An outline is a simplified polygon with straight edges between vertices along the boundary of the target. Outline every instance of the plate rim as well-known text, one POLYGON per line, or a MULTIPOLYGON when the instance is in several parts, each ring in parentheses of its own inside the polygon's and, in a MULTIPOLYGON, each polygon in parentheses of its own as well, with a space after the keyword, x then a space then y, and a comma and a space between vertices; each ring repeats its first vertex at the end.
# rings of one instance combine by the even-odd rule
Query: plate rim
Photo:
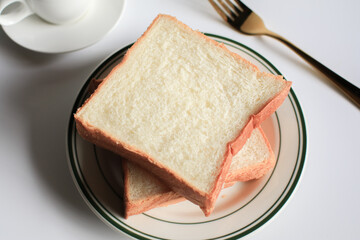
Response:
MULTIPOLYGON (((66 138, 66 144, 69 169, 75 184, 84 200, 93 212, 108 225, 112 228, 125 234, 130 237, 140 239, 151 239, 151 237, 157 239, 164 239, 145 233, 149 238, 137 234, 137 232, 142 233, 142 232, 136 229, 135 232, 131 231, 125 228, 127 227, 131 229, 133 228, 123 222, 119 223, 111 218, 115 218, 111 212, 107 212, 103 209, 107 209, 96 198, 94 201, 95 196, 90 196, 93 194, 89 186, 83 186, 88 184, 86 182, 79 174, 76 174, 75 169, 81 172, 81 169, 77 168, 73 158, 74 154, 72 150, 73 144, 77 144, 73 140, 74 136, 75 122, 73 115, 86 95, 86 90, 90 82, 94 75, 99 75, 98 71, 105 65, 113 61, 116 61, 118 56, 127 51, 134 43, 131 43, 114 52, 102 61, 91 73, 81 88, 77 96, 71 111, 66 138), (127 225, 125 227, 121 225, 127 225), (80 180, 82 184, 78 181, 80 180)), ((305 117, 299 101, 293 89, 291 88, 288 97, 294 110, 298 126, 299 138, 299 151, 297 156, 299 163, 297 168, 295 167, 287 184, 283 192, 269 209, 260 216, 259 220, 266 212, 271 211, 268 215, 249 229, 239 233, 235 233, 239 230, 214 238, 216 239, 237 239, 248 235, 261 227, 272 219, 288 202, 290 198, 294 193, 298 186, 304 171, 307 153, 307 130, 305 117), (272 207, 277 204, 277 205, 273 210, 272 207), (226 237, 231 234, 233 236, 226 237), (284 191, 286 193, 283 197, 284 191)), ((282 75, 280 71, 268 60, 256 51, 249 47, 232 39, 215 34, 209 33, 204 33, 206 36, 230 42, 243 48, 255 55, 256 57, 265 62, 268 66, 274 70, 276 74, 282 75)))

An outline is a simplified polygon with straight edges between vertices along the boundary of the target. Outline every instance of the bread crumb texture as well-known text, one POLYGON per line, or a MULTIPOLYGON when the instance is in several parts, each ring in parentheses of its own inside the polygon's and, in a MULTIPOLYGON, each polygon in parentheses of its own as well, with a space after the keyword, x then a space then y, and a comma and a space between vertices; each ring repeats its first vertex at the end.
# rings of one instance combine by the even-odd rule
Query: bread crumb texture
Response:
POLYGON ((129 166, 127 168, 129 172, 129 186, 127 186, 129 194, 129 199, 132 201, 145 200, 151 197, 160 195, 172 191, 168 187, 159 180, 152 175, 152 174, 138 166, 128 161, 126 164, 129 166))
POLYGON ((270 158, 271 153, 265 142, 265 140, 258 128, 253 130, 251 137, 248 138, 245 144, 241 150, 233 157, 230 167, 229 172, 238 170, 261 163, 270 158))
POLYGON ((250 116, 257 113, 271 98, 285 86, 284 81, 254 71, 254 67, 194 32, 173 20, 165 18, 158 18, 157 22, 147 31, 146 35, 131 51, 126 60, 104 83, 101 88, 78 114, 81 118, 119 140, 135 147, 178 174, 189 183, 202 191, 207 192, 211 190, 219 172, 222 161, 227 150, 227 143, 235 139, 248 121, 250 116))

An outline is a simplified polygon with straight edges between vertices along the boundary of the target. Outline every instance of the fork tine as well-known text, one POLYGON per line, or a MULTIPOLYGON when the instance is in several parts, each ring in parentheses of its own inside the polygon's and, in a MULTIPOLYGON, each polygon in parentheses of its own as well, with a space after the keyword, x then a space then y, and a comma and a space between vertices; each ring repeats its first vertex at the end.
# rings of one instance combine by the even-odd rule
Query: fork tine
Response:
POLYGON ((237 6, 229 0, 225 0, 227 4, 228 5, 239 14, 241 14, 242 10, 237 6))
POLYGON ((242 10, 246 12, 250 12, 253 11, 249 8, 243 3, 239 0, 235 0, 235 1, 242 10))
POLYGON ((221 0, 217 1, 220 3, 223 8, 230 16, 235 17, 236 17, 236 15, 229 7, 229 6, 233 8, 234 6, 227 0, 226 2, 228 3, 226 4, 221 0))
POLYGON ((215 2, 217 1, 210 0, 209 1, 212 5, 225 21, 229 22, 233 22, 241 13, 242 10, 237 6, 234 4, 229 0, 225 0, 225 2, 222 0, 218 0, 216 4, 215 2))
POLYGON ((213 0, 209 0, 210 3, 221 17, 226 21, 228 20, 228 17, 227 16, 222 10, 213 0))

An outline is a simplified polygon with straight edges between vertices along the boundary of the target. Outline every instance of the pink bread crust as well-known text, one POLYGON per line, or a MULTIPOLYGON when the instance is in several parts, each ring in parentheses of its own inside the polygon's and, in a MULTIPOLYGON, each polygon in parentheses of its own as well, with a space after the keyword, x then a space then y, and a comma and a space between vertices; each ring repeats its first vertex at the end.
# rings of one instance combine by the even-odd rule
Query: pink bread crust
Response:
MULTIPOLYGON (((164 207, 178 203, 186 200, 187 199, 173 191, 169 188, 167 192, 161 194, 157 194, 147 198, 140 200, 134 201, 130 199, 130 195, 129 190, 130 190, 129 179, 129 175, 128 177, 129 172, 127 166, 128 166, 126 160, 122 160, 122 165, 124 181, 124 216, 127 220, 131 216, 139 214, 158 207, 164 207)), ((223 188, 227 188, 233 186, 237 181, 230 182, 225 182, 223 188)))
MULTIPOLYGON (((132 201, 126 200, 125 205, 125 211, 124 217, 127 219, 131 216, 140 214, 155 208, 168 206, 182 202, 186 200, 187 199, 169 189, 169 192, 163 193, 165 194, 160 194, 147 199, 144 199, 140 201, 132 201)), ((232 186, 237 182, 233 181, 235 182, 229 182, 225 183, 223 188, 227 188, 232 186)))
MULTIPOLYGON (((100 130, 88 123, 82 120, 78 114, 82 107, 78 109, 77 113, 74 116, 78 133, 85 139, 95 144, 105 148, 133 161, 139 165, 150 170, 161 179, 176 192, 185 197, 192 202, 200 206, 207 217, 212 211, 223 184, 233 156, 239 151, 246 141, 253 129, 257 127, 280 106, 286 97, 291 87, 291 82, 286 82, 286 87, 263 107, 259 112, 251 117, 236 139, 228 144, 227 149, 213 188, 209 193, 205 193, 196 189, 189 183, 183 180, 177 173, 173 172, 157 161, 150 156, 131 146, 112 137, 111 134, 100 130)), ((102 86, 118 68, 122 66, 132 52, 147 34, 160 17, 166 17, 174 21, 208 41, 224 49, 240 61, 248 62, 236 54, 229 51, 226 47, 207 37, 199 32, 193 30, 173 17, 165 15, 158 15, 145 32, 128 51, 125 55, 121 63, 114 67, 113 69, 95 91, 85 102, 83 106, 95 96, 102 86)), ((280 81, 284 81, 280 75, 276 77, 280 81)), ((257 67, 251 64, 255 71, 258 71, 257 67)))
MULTIPOLYGON (((162 203, 158 205, 155 205, 151 206, 151 209, 158 207, 163 207, 175 204, 186 200, 187 199, 175 193, 177 197, 174 196, 174 198, 168 201, 162 203)), ((232 186, 237 182, 226 182, 225 184, 224 182, 223 188, 227 188, 232 186)), ((171 191, 170 188, 169 190, 171 191)))
POLYGON ((124 217, 127 219, 131 216, 140 214, 149 210, 153 209, 153 206, 157 206, 166 205, 179 202, 185 200, 185 198, 179 195, 172 191, 167 192, 167 193, 153 197, 148 199, 144 199, 140 201, 135 201, 133 202, 129 201, 125 202, 125 213, 124 217))

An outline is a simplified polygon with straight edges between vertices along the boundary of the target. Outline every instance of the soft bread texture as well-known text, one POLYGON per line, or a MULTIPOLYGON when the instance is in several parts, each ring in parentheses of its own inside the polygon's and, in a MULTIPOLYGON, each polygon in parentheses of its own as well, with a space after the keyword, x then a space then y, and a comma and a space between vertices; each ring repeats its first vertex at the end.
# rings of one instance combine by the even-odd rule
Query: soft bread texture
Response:
POLYGON ((108 149, 149 169, 175 191, 201 207, 206 216, 210 214, 223 184, 232 158, 241 148, 252 131, 279 107, 289 92, 292 83, 285 81, 282 77, 260 72, 256 67, 213 40, 198 32, 191 29, 171 16, 159 15, 143 35, 128 51, 121 63, 115 67, 75 115, 77 130, 82 137, 98 145, 108 149))
POLYGON ((260 178, 266 174, 269 170, 273 168, 276 162, 274 154, 271 148, 270 144, 263 131, 260 126, 256 129, 254 129, 250 136, 241 150, 235 155, 234 155, 228 172, 226 178, 226 183, 241 181, 247 181, 260 178))
MULTIPOLYGON (((129 161, 123 160, 124 190, 125 219, 133 215, 139 214, 154 208, 162 206, 166 206, 172 204, 185 200, 183 197, 174 192, 161 181, 152 174, 144 169, 129 161)), ((275 166, 275 159, 274 154, 264 133, 260 127, 252 132, 250 137, 242 148, 233 158, 227 175, 224 187, 230 186, 237 181, 247 181, 260 178, 266 174, 271 169, 275 166)))

